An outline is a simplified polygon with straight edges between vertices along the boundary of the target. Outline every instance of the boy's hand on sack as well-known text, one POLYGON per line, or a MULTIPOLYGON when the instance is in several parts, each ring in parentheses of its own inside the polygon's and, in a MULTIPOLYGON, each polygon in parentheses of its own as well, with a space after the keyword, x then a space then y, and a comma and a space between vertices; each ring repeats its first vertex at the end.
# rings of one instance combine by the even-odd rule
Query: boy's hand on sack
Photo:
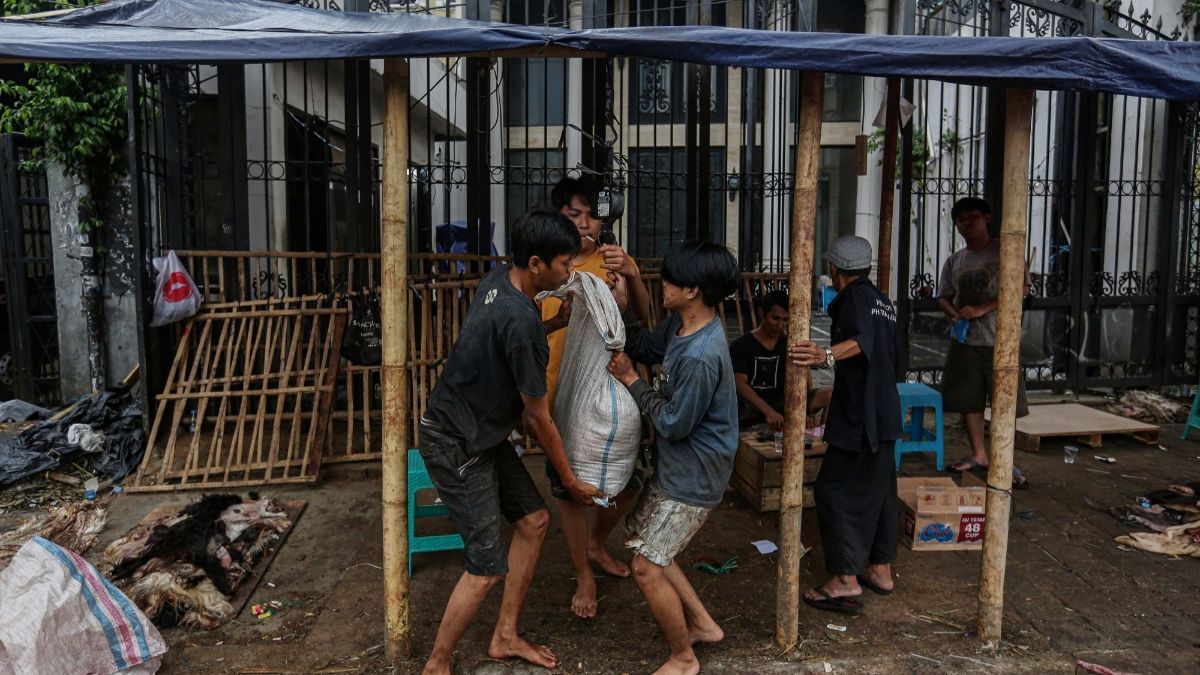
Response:
POLYGON ((789 346, 788 351, 789 358, 798 366, 810 366, 825 364, 825 353, 823 348, 811 341, 801 341, 789 346))
POLYGON ((622 351, 614 351, 608 366, 609 371, 619 382, 628 387, 638 380, 638 375, 629 357, 622 351))
POLYGON ((566 488, 576 502, 582 505, 593 505, 593 498, 605 499, 608 496, 600 492, 600 490, 593 485, 573 479, 570 483, 565 484, 566 488))
POLYGON ((631 257, 619 246, 613 244, 609 244, 600 247, 598 250, 604 259, 602 264, 603 268, 616 273, 629 279, 638 273, 636 265, 631 257))
POLYGON ((572 312, 574 296, 574 291, 568 291, 566 298, 562 300, 558 312, 550 319, 544 321, 543 324, 547 335, 568 326, 572 312))
POLYGON ((627 282, 622 275, 610 272, 606 276, 606 281, 621 312, 626 311, 629 305, 628 288, 627 282))

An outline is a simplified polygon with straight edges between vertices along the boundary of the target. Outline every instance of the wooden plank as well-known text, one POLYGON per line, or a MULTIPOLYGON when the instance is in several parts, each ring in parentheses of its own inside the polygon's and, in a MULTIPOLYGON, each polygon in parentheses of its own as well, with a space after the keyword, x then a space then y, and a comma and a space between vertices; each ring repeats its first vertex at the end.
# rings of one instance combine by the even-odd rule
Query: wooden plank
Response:
MULTIPOLYGON (((1115 434, 1130 435, 1144 443, 1157 445, 1161 427, 1124 417, 1079 404, 1049 404, 1031 406, 1029 416, 1015 420, 1015 447, 1027 452, 1039 452, 1042 438, 1066 438, 1094 448, 1102 447, 1103 436, 1115 434)), ((990 409, 984 413, 990 422, 990 409)))

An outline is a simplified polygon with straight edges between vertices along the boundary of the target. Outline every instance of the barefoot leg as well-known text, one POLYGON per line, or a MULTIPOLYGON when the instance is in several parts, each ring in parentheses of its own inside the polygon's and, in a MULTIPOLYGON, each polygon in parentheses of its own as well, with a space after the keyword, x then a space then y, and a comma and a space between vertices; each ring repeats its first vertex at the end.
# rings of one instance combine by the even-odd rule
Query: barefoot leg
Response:
POLYGON ((553 668, 558 664, 555 655, 546 647, 532 645, 519 636, 517 626, 521 610, 539 558, 541 546, 549 526, 550 516, 547 510, 543 509, 523 517, 515 523, 515 531, 509 550, 509 571, 505 578, 504 594, 497 622, 488 651, 490 657, 498 659, 517 657, 546 668, 553 668))
POLYGON ((628 565, 614 558, 609 551, 606 544, 607 538, 619 523, 623 521, 629 510, 636 503, 639 490, 633 489, 626 489, 619 494, 616 499, 617 506, 612 508, 598 509, 588 542, 588 558, 599 565, 607 574, 622 578, 629 577, 631 573, 628 565))
POLYGON ((489 590, 499 581, 499 577, 486 577, 463 573, 452 592, 436 636, 433 651, 424 669, 425 675, 449 675, 452 655, 455 647, 463 634, 474 618, 489 590))
POLYGON ((694 675, 699 672, 699 663, 694 653, 681 599, 667 576, 663 567, 655 564, 639 554, 633 559, 633 575, 665 637, 670 648, 670 657, 657 672, 666 675, 694 675))
POLYGON ((708 612, 680 567, 674 562, 664 570, 666 577, 680 598, 689 628, 689 635, 692 643, 715 643, 721 641, 724 636, 723 631, 708 612))
POLYGON ((558 500, 562 529, 577 579, 577 589, 571 601, 571 611, 581 618, 594 618, 597 612, 597 590, 594 575, 588 560, 588 551, 589 529, 587 518, 587 507, 569 500, 558 500))

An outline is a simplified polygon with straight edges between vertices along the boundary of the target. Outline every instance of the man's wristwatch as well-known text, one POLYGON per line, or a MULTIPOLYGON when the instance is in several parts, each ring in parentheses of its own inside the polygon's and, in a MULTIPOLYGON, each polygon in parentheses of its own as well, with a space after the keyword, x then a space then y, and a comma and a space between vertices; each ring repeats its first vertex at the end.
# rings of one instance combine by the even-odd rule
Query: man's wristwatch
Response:
POLYGON ((836 364, 836 360, 832 349, 829 345, 824 348, 825 355, 825 359, 824 366, 829 369, 834 369, 836 364))

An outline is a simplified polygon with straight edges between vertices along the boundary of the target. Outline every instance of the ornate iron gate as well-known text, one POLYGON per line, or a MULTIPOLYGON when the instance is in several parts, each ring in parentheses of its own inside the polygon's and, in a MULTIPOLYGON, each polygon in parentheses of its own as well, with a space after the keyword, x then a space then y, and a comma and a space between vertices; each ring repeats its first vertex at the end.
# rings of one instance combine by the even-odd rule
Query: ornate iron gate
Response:
POLYGON ((61 402, 59 383, 59 357, 49 202, 45 171, 28 167, 35 145, 21 134, 0 135, 0 217, 3 235, 0 245, 3 255, 3 296, 7 329, 0 334, 0 398, 16 398, 49 406, 61 402))
MULTIPOLYGON (((1195 306, 1182 290, 1197 259, 1186 251, 1194 225, 1192 154, 1170 151, 1194 140, 1194 110, 1164 101, 1092 93, 1037 92, 1029 190, 1029 233, 1027 257, 1034 286, 1025 311, 1021 356, 1030 388, 1071 389, 1157 385, 1197 380, 1195 358, 1188 363, 1182 345, 1195 343, 1195 306)), ((1002 133, 1002 91, 923 81, 906 92, 918 109, 903 141, 900 225, 902 308, 906 320, 909 379, 938 381, 947 343, 945 319, 936 306, 936 290, 943 260, 961 245, 948 213, 955 199, 970 195, 990 199, 996 229, 1003 214, 998 188, 1002 133)), ((920 0, 914 28, 921 35, 1097 36, 1165 40, 1179 39, 1178 30, 1167 36, 1147 13, 1136 18, 1121 11, 1119 4, 1046 0, 1015 2, 959 2, 920 0)))

